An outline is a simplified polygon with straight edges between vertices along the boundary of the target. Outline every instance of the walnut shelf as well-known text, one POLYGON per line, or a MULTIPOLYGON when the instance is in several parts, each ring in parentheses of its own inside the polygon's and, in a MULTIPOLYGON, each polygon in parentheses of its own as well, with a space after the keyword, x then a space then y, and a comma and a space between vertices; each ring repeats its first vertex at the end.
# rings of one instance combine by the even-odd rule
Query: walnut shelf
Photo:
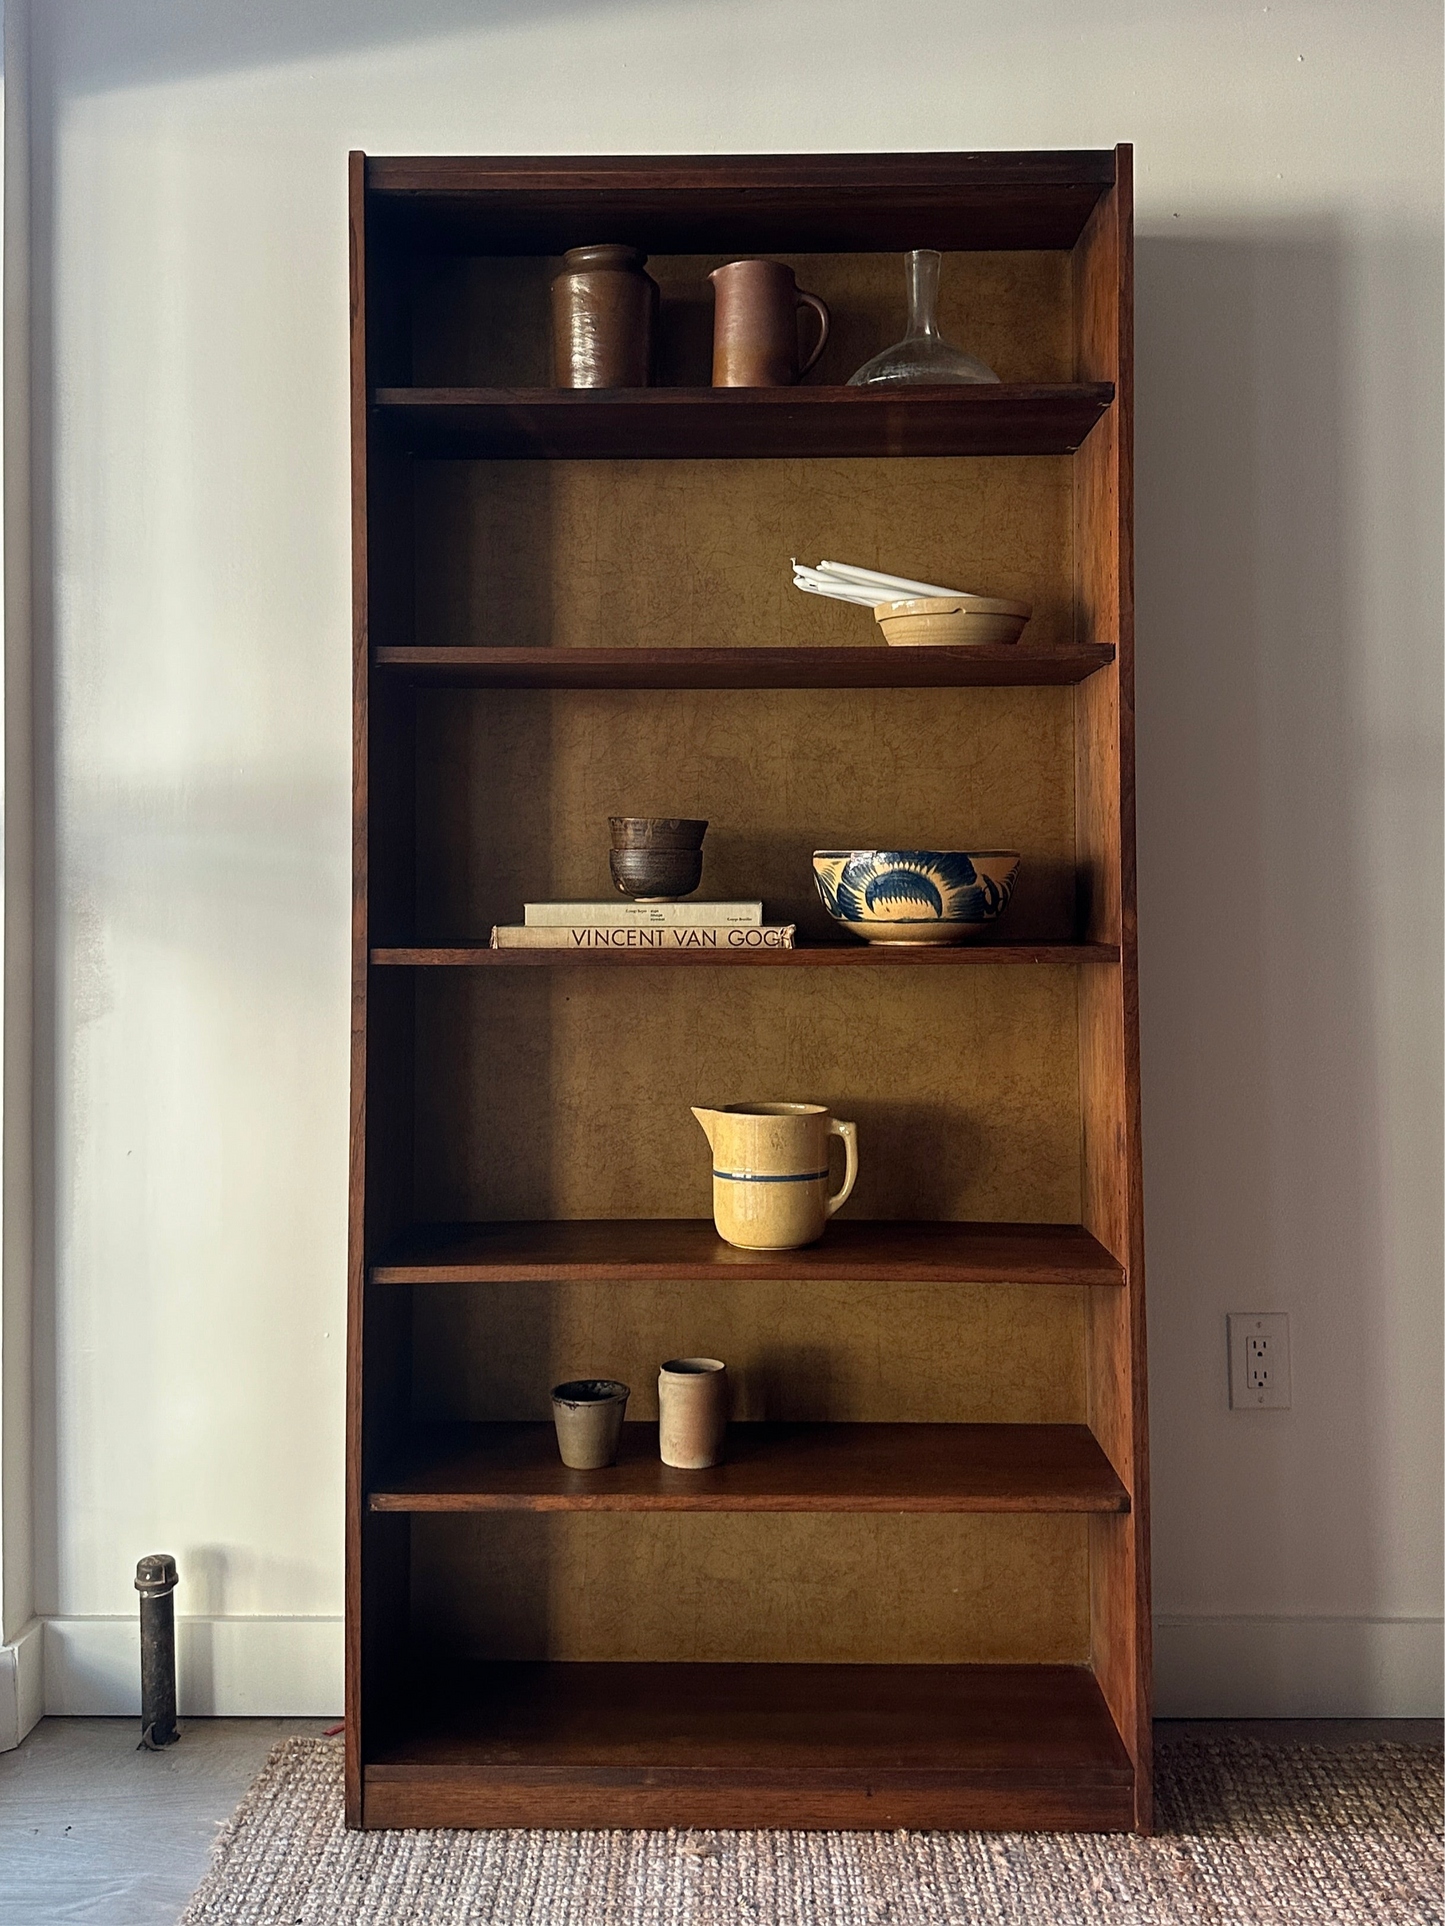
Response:
POLYGON ((860 646, 841 648, 632 648, 616 649, 387 645, 375 650, 374 666, 387 677, 413 685, 511 689, 658 689, 1019 687, 1076 685, 1114 662, 1113 645, 1098 643, 1041 651, 1021 645, 979 645, 963 648, 860 646))
POLYGON ((541 1663, 450 1667, 409 1690, 406 1728, 381 1738, 364 1769, 367 1822, 381 1826, 645 1826, 849 1828, 864 1827, 1128 1829, 1133 1823, 1135 1775, 1098 1685, 1084 1666, 541 1663))
POLYGON ((637 1281, 745 1282, 778 1281, 1023 1284, 1113 1286, 1123 1283, 1123 1266, 1079 1225, 873 1221, 839 1216, 818 1244, 789 1251, 746 1251, 724 1243, 709 1219, 566 1220, 416 1226, 376 1255, 369 1272, 372 1283, 385 1285, 496 1282, 637 1281))
POLYGON ((690 459, 1068 454, 1079 447, 1113 400, 1112 384, 996 384, 910 389, 904 394, 840 387, 621 390, 381 388, 372 404, 379 424, 411 453, 442 458, 601 459, 690 459))
POLYGON ((1117 944, 1015 944, 919 946, 824 943, 788 949, 497 949, 482 944, 441 947, 393 946, 372 949, 371 965, 384 968, 651 967, 849 967, 945 967, 950 966, 1111 964, 1120 960, 1117 944))
POLYGON ((561 1464, 551 1423, 500 1423, 420 1427, 403 1440, 396 1459, 369 1494, 372 1511, 397 1512, 974 1512, 1123 1513, 1129 1497, 1086 1425, 894 1424, 733 1424, 728 1431, 726 1463, 704 1471, 679 1471, 660 1462, 656 1424, 624 1423, 618 1463, 598 1471, 574 1471, 561 1464))

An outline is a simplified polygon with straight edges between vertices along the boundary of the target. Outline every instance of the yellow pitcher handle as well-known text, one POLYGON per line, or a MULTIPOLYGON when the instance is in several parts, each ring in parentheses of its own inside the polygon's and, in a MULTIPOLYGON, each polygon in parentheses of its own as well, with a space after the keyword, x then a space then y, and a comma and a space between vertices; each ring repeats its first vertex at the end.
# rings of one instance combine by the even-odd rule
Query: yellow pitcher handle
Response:
POLYGON ((853 1191, 858 1172, 857 1124, 829 1117, 827 1127, 828 1135, 840 1137, 844 1142, 846 1160, 844 1180, 841 1189, 827 1201, 827 1213, 830 1218, 847 1200, 853 1191))

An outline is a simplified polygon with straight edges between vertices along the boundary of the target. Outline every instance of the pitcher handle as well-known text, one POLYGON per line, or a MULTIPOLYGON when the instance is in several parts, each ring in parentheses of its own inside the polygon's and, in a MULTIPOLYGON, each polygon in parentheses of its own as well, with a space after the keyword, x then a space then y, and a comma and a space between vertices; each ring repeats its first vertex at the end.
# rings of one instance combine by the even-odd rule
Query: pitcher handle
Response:
POLYGON ((857 1124, 829 1117, 827 1125, 827 1135, 840 1137, 843 1141, 845 1150, 845 1173, 841 1190, 827 1200, 827 1213, 830 1218, 847 1201, 853 1190, 858 1174, 857 1124))
POLYGON ((828 308, 820 298, 802 290, 798 290, 798 307, 806 304, 815 310, 819 320, 820 328, 819 338, 811 353, 799 368, 799 379, 806 375, 816 363, 821 355, 829 337, 830 317, 828 308))

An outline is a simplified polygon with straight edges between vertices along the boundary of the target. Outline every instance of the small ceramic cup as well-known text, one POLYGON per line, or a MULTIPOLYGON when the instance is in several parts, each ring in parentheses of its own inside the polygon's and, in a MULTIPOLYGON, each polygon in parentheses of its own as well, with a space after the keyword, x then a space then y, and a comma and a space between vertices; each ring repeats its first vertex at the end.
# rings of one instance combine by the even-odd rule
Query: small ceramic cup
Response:
POLYGON ((658 1384, 660 1456, 665 1464, 682 1469, 702 1469, 721 1463, 729 1412, 729 1393, 725 1363, 712 1358, 681 1358, 666 1362, 660 1367, 658 1384))
POLYGON ((565 1466, 576 1469, 599 1469, 613 1464, 617 1457, 621 1429, 630 1391, 629 1386, 613 1380, 578 1380, 561 1383, 552 1390, 553 1415, 560 1455, 565 1466))

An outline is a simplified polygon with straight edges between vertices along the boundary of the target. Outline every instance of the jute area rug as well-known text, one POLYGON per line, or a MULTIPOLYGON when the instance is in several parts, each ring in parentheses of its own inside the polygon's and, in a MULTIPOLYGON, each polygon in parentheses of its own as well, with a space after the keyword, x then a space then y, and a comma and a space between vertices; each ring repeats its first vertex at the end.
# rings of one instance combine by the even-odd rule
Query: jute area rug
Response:
POLYGON ((1159 1834, 1155 1837, 948 1833, 414 1831, 348 1834, 342 1825, 340 1743, 297 1738, 280 1743, 218 1842, 214 1864, 178 1926, 955 1926, 1343 1926, 1442 1922, 1441 1755, 1435 1746, 1390 1744, 1298 1745, 1202 1736, 1172 1738, 1161 1747, 1158 1768, 1159 1834))

